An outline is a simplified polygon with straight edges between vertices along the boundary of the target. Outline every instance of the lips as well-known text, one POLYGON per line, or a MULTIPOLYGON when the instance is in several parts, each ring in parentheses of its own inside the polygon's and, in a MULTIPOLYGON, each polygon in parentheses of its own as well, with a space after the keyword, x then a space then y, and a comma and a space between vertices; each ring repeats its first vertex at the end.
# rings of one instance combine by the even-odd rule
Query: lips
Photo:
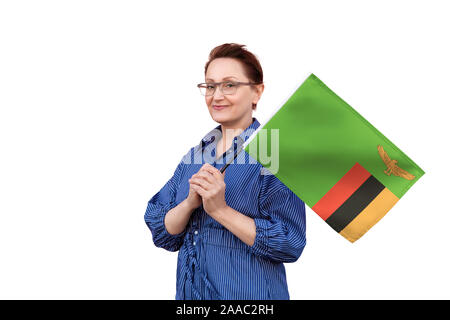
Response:
POLYGON ((222 110, 228 107, 229 106, 223 105, 213 105, 213 109, 218 110, 222 110))

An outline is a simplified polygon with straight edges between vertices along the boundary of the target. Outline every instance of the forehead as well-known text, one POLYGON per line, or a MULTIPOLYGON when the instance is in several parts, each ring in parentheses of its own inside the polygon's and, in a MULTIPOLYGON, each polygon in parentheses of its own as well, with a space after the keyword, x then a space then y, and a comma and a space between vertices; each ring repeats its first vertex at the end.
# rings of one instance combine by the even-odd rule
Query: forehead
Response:
POLYGON ((244 80, 246 77, 241 62, 235 59, 229 58, 217 58, 212 61, 209 65, 205 76, 205 80, 210 81, 235 80, 244 80))

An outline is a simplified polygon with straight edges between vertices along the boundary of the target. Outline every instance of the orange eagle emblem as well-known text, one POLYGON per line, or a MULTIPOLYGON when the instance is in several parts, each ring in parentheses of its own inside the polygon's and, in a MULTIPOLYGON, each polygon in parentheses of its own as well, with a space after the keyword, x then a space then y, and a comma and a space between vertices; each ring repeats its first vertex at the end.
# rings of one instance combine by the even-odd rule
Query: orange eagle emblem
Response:
POLYGON ((377 149, 378 147, 378 152, 381 158, 387 167, 387 169, 383 172, 389 176, 393 174, 396 176, 398 176, 408 180, 412 180, 416 177, 398 166, 397 165, 398 160, 392 160, 384 150, 382 146, 378 144, 377 149))

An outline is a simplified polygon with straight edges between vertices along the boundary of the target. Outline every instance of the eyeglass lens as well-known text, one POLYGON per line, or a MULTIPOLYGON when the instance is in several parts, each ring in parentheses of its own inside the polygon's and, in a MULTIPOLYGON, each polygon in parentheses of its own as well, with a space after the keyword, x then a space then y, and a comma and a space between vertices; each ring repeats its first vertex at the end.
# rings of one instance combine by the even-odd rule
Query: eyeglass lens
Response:
MULTIPOLYGON (((230 94, 234 94, 236 91, 237 85, 234 83, 230 82, 220 83, 220 89, 222 93, 226 95, 230 94)), ((214 94, 216 89, 219 85, 211 83, 207 83, 200 87, 200 89, 202 94, 207 96, 212 95, 214 94)))

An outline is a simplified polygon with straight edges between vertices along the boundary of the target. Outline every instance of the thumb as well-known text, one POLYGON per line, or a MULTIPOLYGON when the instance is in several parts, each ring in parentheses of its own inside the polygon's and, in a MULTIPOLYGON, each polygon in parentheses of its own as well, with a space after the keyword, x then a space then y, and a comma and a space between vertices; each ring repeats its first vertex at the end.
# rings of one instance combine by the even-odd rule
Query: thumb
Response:
MULTIPOLYGON (((221 171, 222 176, 224 177, 227 169, 225 169, 222 173, 221 171)), ((219 171, 219 173, 220 173, 220 172, 219 171)))
POLYGON ((223 179, 224 179, 226 170, 222 172, 221 172, 218 170, 213 173, 216 177, 217 179, 219 176, 223 179))

